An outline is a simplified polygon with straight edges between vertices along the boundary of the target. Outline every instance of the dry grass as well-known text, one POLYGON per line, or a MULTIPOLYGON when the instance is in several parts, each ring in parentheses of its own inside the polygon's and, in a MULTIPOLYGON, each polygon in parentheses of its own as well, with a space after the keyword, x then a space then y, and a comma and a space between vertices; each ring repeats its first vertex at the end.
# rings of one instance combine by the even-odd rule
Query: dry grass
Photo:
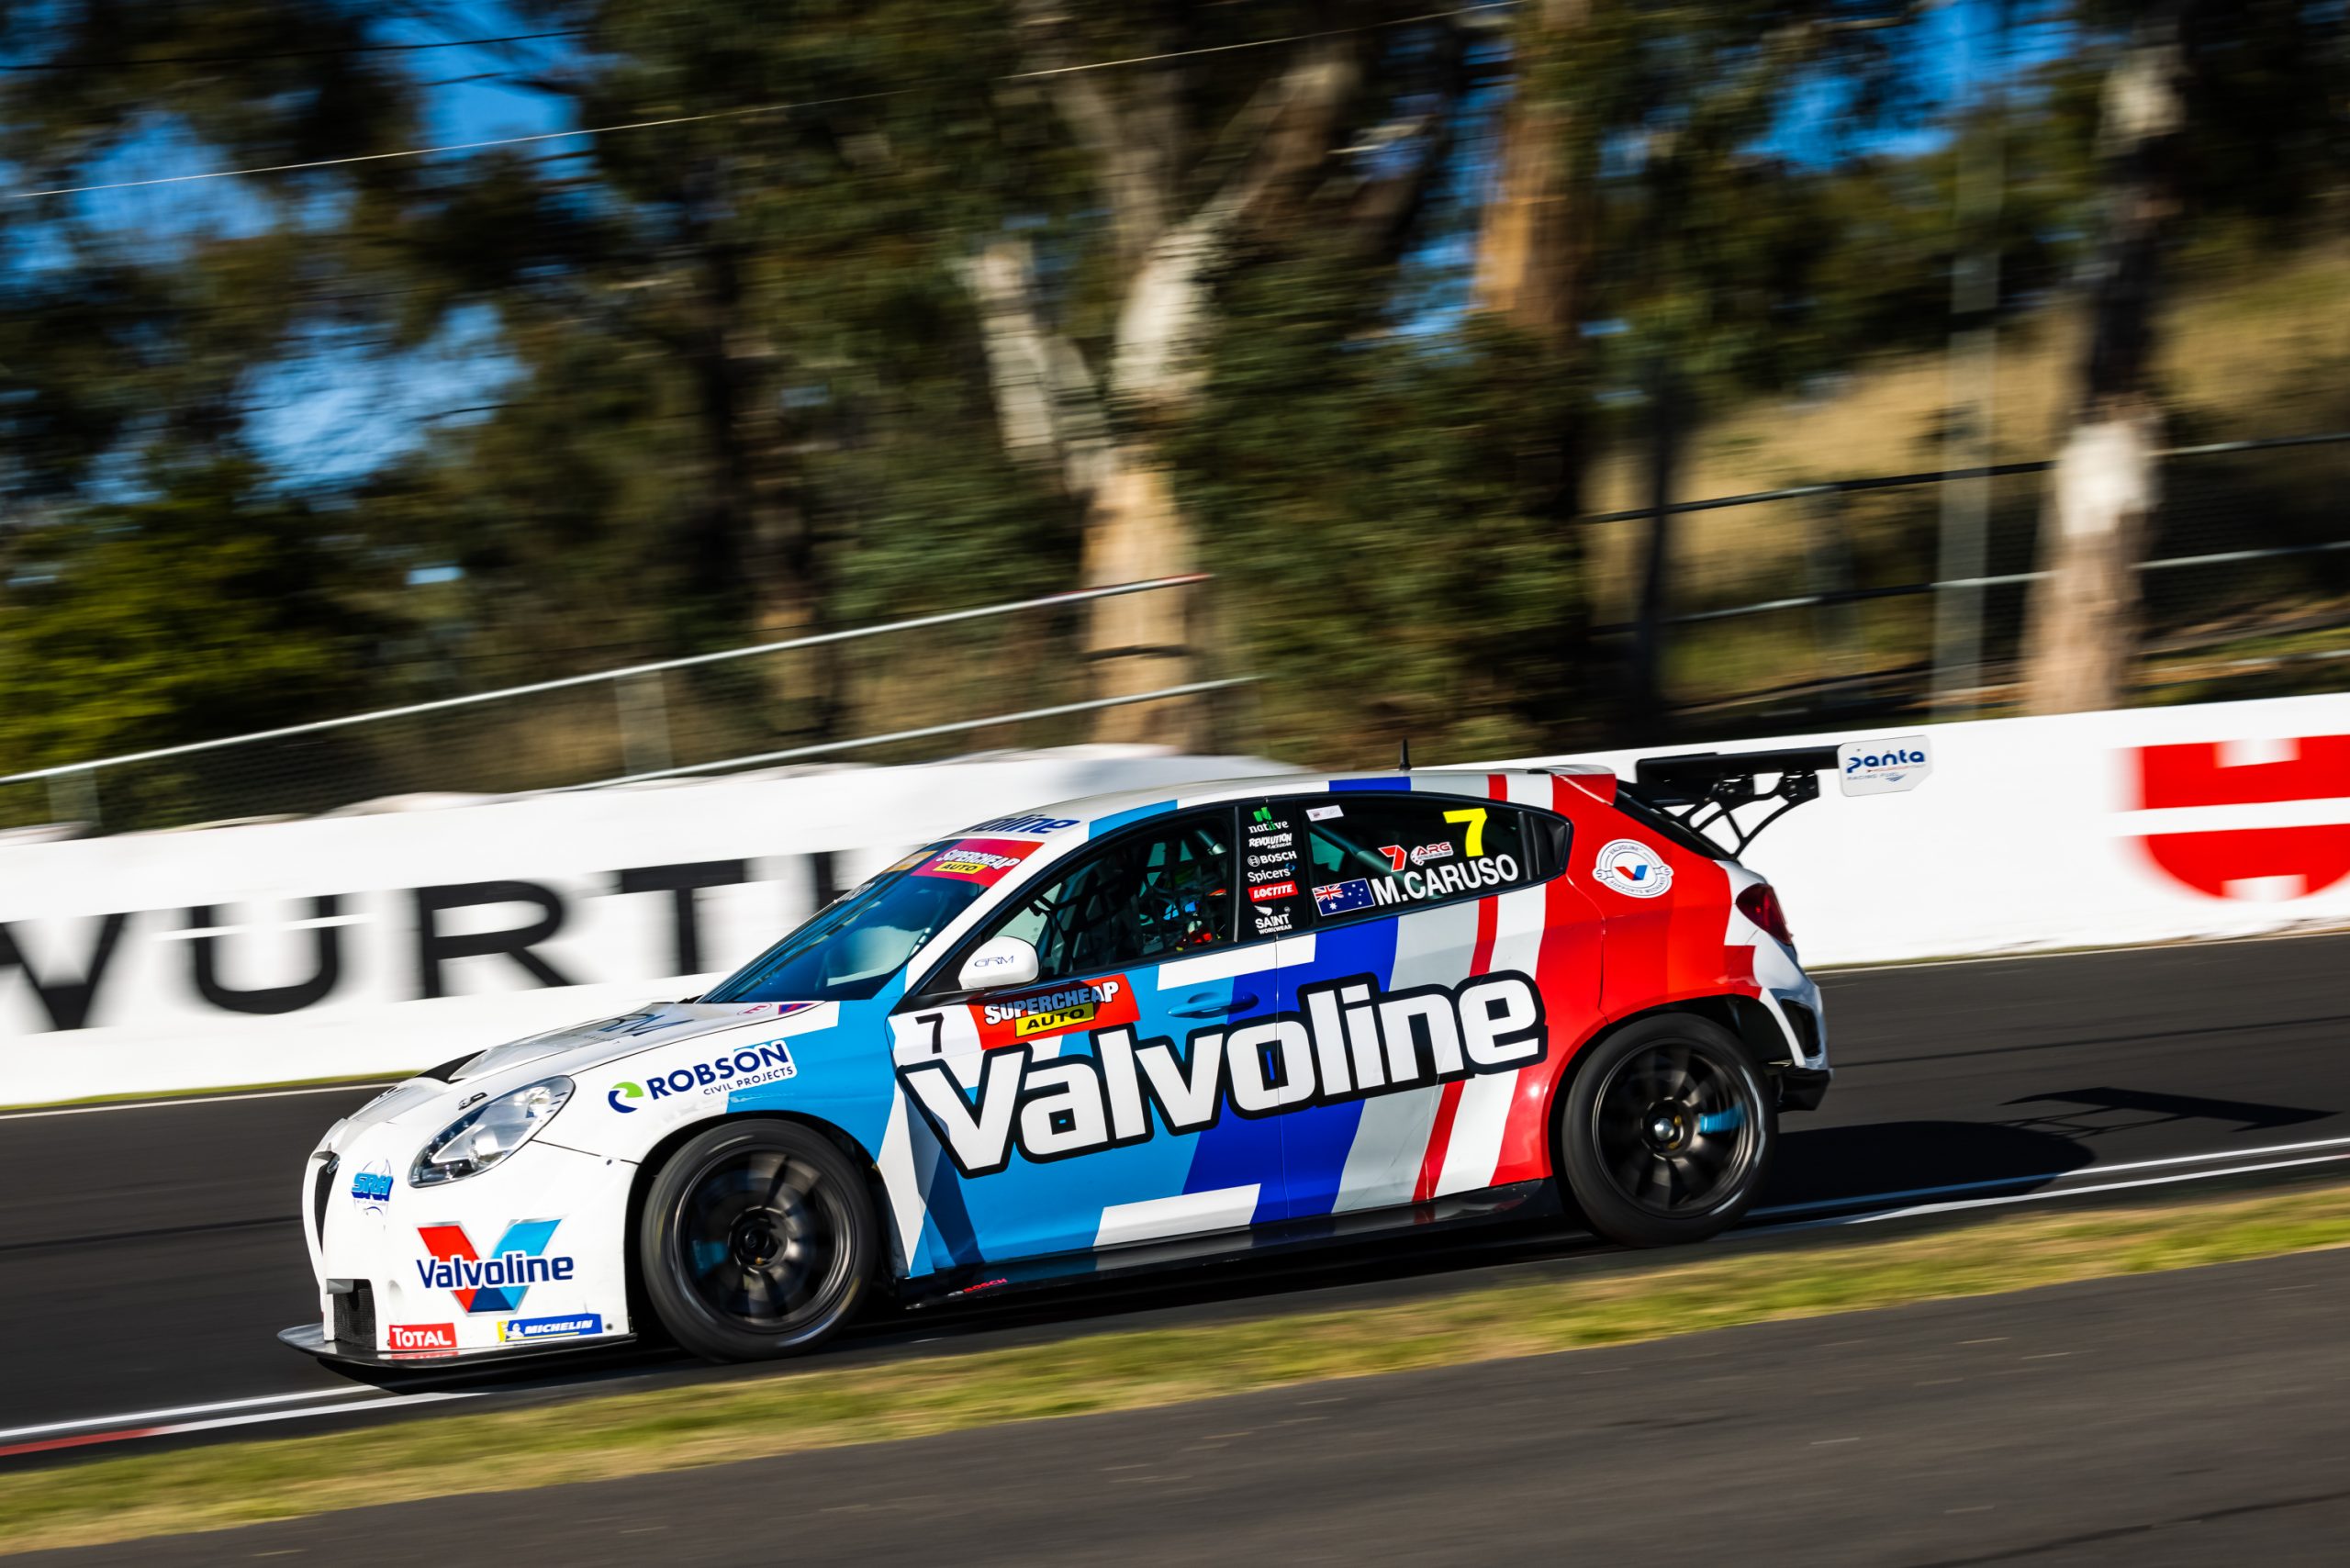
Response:
MULTIPOLYGON (((2161 375, 2171 394, 2173 436, 2193 441, 2315 432, 2350 420, 2350 243, 2339 242, 2279 258, 2272 271, 2183 290, 2165 323, 2161 375)), ((1707 424, 1693 442, 1679 489, 1684 498, 1740 494, 1811 482, 1937 469, 1944 465, 1939 428, 1951 401, 1945 359, 1937 354, 1890 358, 1859 369, 1832 396, 1743 407, 1707 424)), ((1995 440, 1998 462, 2051 457, 2063 434, 2082 328, 2076 312, 2053 309, 2005 332, 1998 345, 1995 440)), ((1782 503, 1687 515, 1676 521, 1678 583, 1695 597, 1710 599, 1739 585, 1769 580, 1802 556, 1812 519, 1805 503, 1782 503)), ((1592 566, 1602 619, 1627 614, 1637 579, 1641 525, 1604 525, 1593 531, 1592 566)), ((1617 453, 1594 474, 1591 510, 1610 512, 1644 504, 1638 453, 1617 453)))

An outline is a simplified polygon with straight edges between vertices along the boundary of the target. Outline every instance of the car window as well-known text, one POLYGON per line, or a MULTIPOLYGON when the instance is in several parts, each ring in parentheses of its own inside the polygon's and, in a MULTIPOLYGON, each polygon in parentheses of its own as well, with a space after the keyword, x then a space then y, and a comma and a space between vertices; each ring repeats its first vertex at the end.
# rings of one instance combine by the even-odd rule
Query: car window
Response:
POLYGON ((857 1000, 871 998, 912 954, 1039 846, 1030 841, 964 837, 929 846, 830 903, 794 932, 702 996, 709 1002, 857 1000))
POLYGON ((1308 880, 1319 924, 1483 896, 1536 880, 1539 873, 1530 854, 1524 813, 1502 804, 1443 796, 1397 796, 1346 793, 1299 803, 1308 834, 1308 880))
POLYGON ((1245 901, 1242 930, 1244 938, 1276 937, 1306 928, 1309 905, 1303 873, 1304 819, 1300 803, 1292 800, 1247 803, 1242 809, 1241 871, 1245 901))
POLYGON ((1046 881, 995 925, 990 935, 1013 935, 1030 942, 1038 951, 1041 980, 1064 978, 1165 958, 1233 942, 1235 899, 1232 812, 1220 808, 1121 836, 1046 881))

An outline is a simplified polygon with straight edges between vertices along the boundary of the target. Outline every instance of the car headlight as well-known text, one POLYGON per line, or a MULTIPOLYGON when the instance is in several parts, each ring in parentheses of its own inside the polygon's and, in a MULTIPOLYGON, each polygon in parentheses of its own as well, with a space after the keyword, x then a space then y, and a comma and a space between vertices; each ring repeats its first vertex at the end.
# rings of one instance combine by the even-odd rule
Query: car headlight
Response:
POLYGON ((491 1168, 526 1143, 561 1109, 574 1092, 574 1082, 565 1076, 554 1076, 522 1087, 471 1108, 429 1141, 417 1159, 408 1177, 412 1185, 421 1187, 471 1176, 491 1168))

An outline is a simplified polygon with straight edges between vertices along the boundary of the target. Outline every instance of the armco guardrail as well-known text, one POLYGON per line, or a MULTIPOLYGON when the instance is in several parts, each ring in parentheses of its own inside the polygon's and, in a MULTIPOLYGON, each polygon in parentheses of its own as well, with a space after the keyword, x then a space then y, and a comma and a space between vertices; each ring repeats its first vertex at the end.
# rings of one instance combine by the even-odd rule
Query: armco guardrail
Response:
MULTIPOLYGON (((444 810, 0 847, 0 1103, 408 1070, 510 1037, 694 991, 908 846, 978 819, 1080 794, 1272 770, 1265 762, 1088 750, 1006 759, 566 792, 444 810)), ((2350 923, 2350 695, 1934 726, 1932 776, 1910 793, 1847 798, 1834 786, 1772 828, 1747 857, 1781 889, 1807 962, 1838 964, 2254 934, 2303 924, 2350 923)), ((1856 731, 1724 746, 1728 750, 1898 734, 1856 731)), ((1631 753, 1598 756, 1628 771, 1631 753)), ((1568 874, 1589 871, 1578 845, 1568 874)))

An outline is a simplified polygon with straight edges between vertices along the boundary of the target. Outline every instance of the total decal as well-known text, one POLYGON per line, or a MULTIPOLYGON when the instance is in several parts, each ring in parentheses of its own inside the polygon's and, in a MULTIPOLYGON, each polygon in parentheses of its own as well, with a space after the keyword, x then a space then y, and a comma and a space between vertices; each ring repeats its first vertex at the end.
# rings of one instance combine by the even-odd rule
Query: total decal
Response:
POLYGON ((631 1114, 651 1103, 680 1096, 711 1096, 795 1077, 798 1070, 786 1045, 779 1040, 738 1048, 720 1056, 639 1081, 619 1081, 607 1093, 607 1104, 615 1112, 631 1114))
POLYGON ((417 1231, 429 1257, 414 1263, 423 1289, 448 1291, 461 1311, 476 1315, 517 1312, 531 1284, 571 1282, 577 1264, 569 1255, 549 1255, 546 1250, 561 1221, 557 1219, 537 1219, 511 1223, 486 1259, 480 1255, 464 1226, 455 1224, 421 1225, 417 1231))
POLYGON ((987 1054, 975 1092, 968 1095, 946 1063, 924 1060, 898 1068, 900 1080, 959 1171, 972 1178, 1005 1170, 1015 1153, 1037 1164, 1147 1141, 1163 1126, 1169 1134, 1189 1135, 1216 1126, 1225 1113, 1257 1118, 1519 1069, 1545 1058, 1550 1040, 1540 991, 1522 972, 1500 971, 1458 984, 1382 992, 1369 973, 1300 988, 1300 1009, 1238 1025, 1194 1029, 1180 1050, 1168 1037, 1138 1042, 1130 1025, 1099 1030, 1091 1057, 1007 1048, 987 1054))
POLYGON ((1603 845, 1595 860, 1591 876, 1598 883, 1626 896, 1641 900, 1662 896, 1672 885, 1673 868, 1662 857, 1639 840, 1620 838, 1603 845))
POLYGON ((1135 1023, 1138 1015, 1132 988, 1124 974, 1056 985, 1047 989, 968 1006, 983 1048, 991 1050, 1079 1031, 1135 1023))
POLYGON ((386 1325, 386 1350, 394 1356, 454 1355, 458 1349, 453 1322, 435 1324, 386 1325))

